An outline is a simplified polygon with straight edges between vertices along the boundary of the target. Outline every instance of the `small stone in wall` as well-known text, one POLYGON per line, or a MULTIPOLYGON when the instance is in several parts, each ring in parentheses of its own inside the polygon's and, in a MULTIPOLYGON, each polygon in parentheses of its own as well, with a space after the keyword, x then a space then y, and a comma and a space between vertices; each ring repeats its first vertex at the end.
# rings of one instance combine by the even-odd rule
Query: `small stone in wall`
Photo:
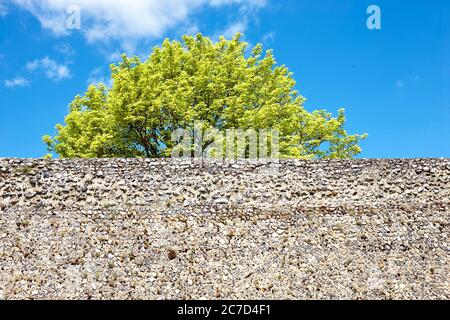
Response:
POLYGON ((215 203, 221 205, 225 205, 229 203, 228 199, 224 198, 222 198, 215 200, 215 203))
POLYGON ((174 260, 177 256, 177 255, 176 251, 172 250, 170 250, 168 254, 169 261, 170 260, 174 260))

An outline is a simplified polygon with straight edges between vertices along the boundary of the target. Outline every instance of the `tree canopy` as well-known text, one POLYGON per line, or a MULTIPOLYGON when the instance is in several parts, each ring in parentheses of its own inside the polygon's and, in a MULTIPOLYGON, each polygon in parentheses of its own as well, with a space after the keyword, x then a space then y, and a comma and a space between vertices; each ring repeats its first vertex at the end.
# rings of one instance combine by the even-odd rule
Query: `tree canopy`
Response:
POLYGON ((295 90, 296 82, 286 66, 278 65, 271 50, 264 51, 262 45, 256 45, 251 51, 247 50, 247 43, 243 42, 239 33, 230 40, 221 37, 217 43, 200 34, 194 36, 184 36, 182 41, 165 40, 160 47, 156 47, 146 61, 141 61, 140 57, 123 55, 121 62, 111 65, 112 86, 90 85, 83 96, 76 96, 65 119, 65 124, 56 126, 57 133, 55 137, 47 136, 43 138, 50 151, 64 158, 157 157, 169 157, 174 146, 171 136, 174 131, 181 128, 192 128, 194 121, 201 121, 208 127, 224 130, 233 128, 248 129, 277 129, 280 134, 280 153, 282 157, 305 158, 350 158, 361 152, 359 143, 366 135, 348 134, 344 128, 346 121, 343 108, 335 116, 324 110, 309 112, 304 108, 305 98, 295 90))

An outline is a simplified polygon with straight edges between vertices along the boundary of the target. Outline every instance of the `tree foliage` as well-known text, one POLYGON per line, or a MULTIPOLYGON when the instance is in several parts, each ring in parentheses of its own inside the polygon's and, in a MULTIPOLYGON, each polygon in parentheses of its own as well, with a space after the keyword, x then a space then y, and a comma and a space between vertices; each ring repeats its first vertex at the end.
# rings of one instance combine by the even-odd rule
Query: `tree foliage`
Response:
POLYGON ((83 96, 77 96, 70 105, 70 110, 63 125, 57 125, 57 135, 53 137, 47 136, 43 138, 49 149, 64 158, 141 157, 168 157, 174 145, 171 139, 171 133, 180 128, 191 128, 195 121, 203 121, 207 127, 223 130, 232 128, 249 129, 277 129, 280 133, 280 152, 283 157, 308 158, 348 158, 360 153, 359 141, 366 135, 349 135, 344 128, 346 120, 342 108, 336 117, 323 110, 309 112, 304 109, 305 98, 296 91, 293 76, 284 65, 277 65, 271 50, 264 51, 260 44, 247 53, 247 45, 238 34, 230 40, 222 38, 216 43, 199 34, 195 36, 184 36, 182 42, 165 40, 161 46, 154 49, 148 60, 142 61, 137 57, 122 56, 122 62, 111 65, 112 87, 108 88, 104 85, 91 85, 83 96))

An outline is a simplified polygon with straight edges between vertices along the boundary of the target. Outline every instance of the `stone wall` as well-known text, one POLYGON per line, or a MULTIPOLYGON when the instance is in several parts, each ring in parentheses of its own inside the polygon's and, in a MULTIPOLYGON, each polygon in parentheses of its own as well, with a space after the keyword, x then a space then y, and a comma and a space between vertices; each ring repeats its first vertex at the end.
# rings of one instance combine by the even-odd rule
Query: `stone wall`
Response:
POLYGON ((46 160, 0 159, 0 299, 169 299, 217 298, 222 299, 450 299, 450 159, 290 161, 273 164, 252 162, 232 163, 204 163, 185 160, 46 160))

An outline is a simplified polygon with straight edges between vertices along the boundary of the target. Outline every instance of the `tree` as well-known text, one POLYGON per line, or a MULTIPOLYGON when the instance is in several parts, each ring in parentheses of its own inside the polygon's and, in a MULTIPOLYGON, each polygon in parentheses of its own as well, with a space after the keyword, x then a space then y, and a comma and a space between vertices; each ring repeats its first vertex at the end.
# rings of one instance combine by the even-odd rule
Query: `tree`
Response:
POLYGON ((65 120, 65 125, 57 125, 57 135, 53 138, 47 135, 43 139, 51 151, 64 158, 119 157, 168 157, 174 147, 171 137, 172 132, 181 128, 192 128, 194 122, 201 120, 207 127, 222 130, 233 128, 248 129, 277 129, 280 133, 280 152, 283 157, 308 158, 348 158, 360 153, 359 141, 366 135, 348 135, 344 128, 346 120, 343 109, 339 110, 337 117, 323 110, 309 112, 304 109, 305 99, 294 89, 296 84, 291 72, 283 65, 278 66, 271 50, 263 51, 262 45, 256 46, 247 54, 247 43, 243 42, 239 33, 229 41, 222 37, 216 43, 199 34, 195 36, 184 36, 182 42, 165 40, 161 46, 154 49, 148 60, 142 61, 137 57, 123 55, 120 63, 111 65, 112 87, 108 89, 105 85, 89 86, 84 96, 77 96, 70 105, 70 111, 65 120))

